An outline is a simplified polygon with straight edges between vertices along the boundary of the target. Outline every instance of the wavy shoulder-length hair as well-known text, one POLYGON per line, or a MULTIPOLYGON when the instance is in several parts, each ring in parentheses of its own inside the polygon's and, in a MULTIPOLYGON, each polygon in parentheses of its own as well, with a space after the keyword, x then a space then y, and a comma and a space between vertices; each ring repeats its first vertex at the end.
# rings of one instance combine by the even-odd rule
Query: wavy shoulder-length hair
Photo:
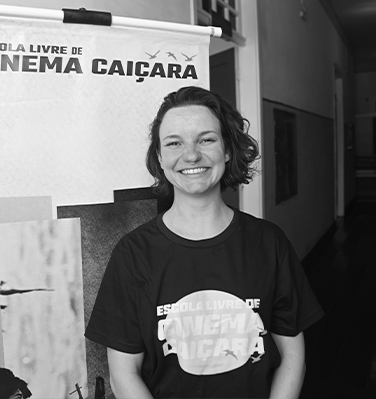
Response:
POLYGON ((146 163, 148 170, 155 179, 153 186, 156 194, 165 197, 173 194, 173 186, 166 178, 160 164, 158 156, 160 155, 160 139, 159 132, 162 121, 166 113, 173 108, 194 105, 204 106, 210 109, 220 122, 221 132, 225 147, 225 151, 229 156, 229 160, 226 164, 225 170, 221 180, 221 189, 222 191, 229 187, 234 189, 241 184, 248 184, 252 179, 257 169, 253 165, 254 161, 259 158, 259 149, 257 141, 248 134, 249 126, 249 121, 241 116, 241 114, 230 104, 220 96, 215 93, 199 87, 189 86, 180 89, 167 95, 160 107, 155 118, 150 126, 150 135, 149 133, 150 144, 147 152, 146 163))

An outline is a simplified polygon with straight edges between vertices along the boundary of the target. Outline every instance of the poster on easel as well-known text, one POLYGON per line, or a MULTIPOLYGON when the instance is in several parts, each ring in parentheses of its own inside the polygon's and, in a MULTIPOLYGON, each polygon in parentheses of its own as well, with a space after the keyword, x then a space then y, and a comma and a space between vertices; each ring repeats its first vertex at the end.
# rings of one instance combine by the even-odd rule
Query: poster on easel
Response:
MULTIPOLYGON (((209 88, 209 48, 210 36, 220 36, 220 29, 112 16, 110 26, 64 22, 66 12, 0 5, 0 157, 2 161, 0 198, 35 197, 51 197, 55 218, 57 206, 101 205, 113 202, 113 190, 147 187, 154 183, 145 166, 145 157, 149 142, 149 127, 163 99, 168 93, 190 85, 209 88)), ((85 380, 81 365, 77 363, 78 387, 65 387, 69 397, 94 397, 94 368, 86 364, 89 381, 85 380)), ((19 360, 13 363, 15 375, 22 375, 25 379, 34 378, 30 388, 36 383, 37 368, 31 374, 29 366, 33 361, 28 354, 26 364, 19 360)), ((3 340, 5 368, 12 356, 17 360, 19 354, 3 340)), ((9 331, 8 321, 21 326, 18 316, 8 314, 2 321, 2 328, 9 331)), ((67 393, 55 393, 38 391, 38 397, 65 398, 67 393)), ((50 291, 33 293, 36 298, 53 297, 50 291)), ((51 302, 50 312, 62 315, 55 302, 51 302)), ((56 264, 51 272, 57 279, 62 265, 56 264)), ((83 284, 81 280, 65 282, 68 291, 73 284, 83 284)), ((0 281, 10 280, 11 269, 6 271, 0 281)), ((108 375, 104 375, 106 391, 110 392, 108 375)), ((14 242, 13 248, 22 248, 22 242, 14 242)), ((82 263, 75 261, 76 266, 81 274, 82 263)), ((79 318, 75 323, 85 323, 81 312, 79 318)), ((83 362, 86 357, 80 355, 77 362, 83 362)), ((84 268, 97 267, 86 262, 84 268)), ((76 291, 85 294, 85 286, 76 291)), ((13 286, 3 289, 14 289, 12 281, 6 281, 13 286)), ((49 379, 48 368, 43 377, 49 379)), ((61 350, 57 340, 56 352, 61 350)), ((23 270, 18 275, 22 281, 23 270)), ((30 311, 25 308, 24 317, 30 311)))

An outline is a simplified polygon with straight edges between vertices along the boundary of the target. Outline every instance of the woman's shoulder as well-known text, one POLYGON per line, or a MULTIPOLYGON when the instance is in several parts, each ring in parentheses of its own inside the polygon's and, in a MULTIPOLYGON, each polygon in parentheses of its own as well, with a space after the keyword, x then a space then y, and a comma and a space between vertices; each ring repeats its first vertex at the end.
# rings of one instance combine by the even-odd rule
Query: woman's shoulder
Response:
POLYGON ((287 250, 293 249, 292 244, 282 229, 277 224, 265 219, 255 217, 246 213, 242 213, 241 218, 243 222, 243 234, 247 236, 246 240, 255 243, 255 244, 267 249, 271 253, 277 253, 283 257, 287 250))
POLYGON ((119 240, 116 246, 121 247, 128 245, 130 243, 135 242, 146 239, 146 238, 154 236, 158 234, 158 230, 156 226, 156 222, 157 216, 152 217, 154 218, 140 224, 136 224, 130 227, 129 231, 124 234, 119 240))
POLYGON ((240 222, 245 229, 252 234, 260 234, 272 237, 285 239, 286 238, 285 234, 281 228, 275 223, 265 219, 253 216, 253 215, 240 211, 239 212, 240 222))

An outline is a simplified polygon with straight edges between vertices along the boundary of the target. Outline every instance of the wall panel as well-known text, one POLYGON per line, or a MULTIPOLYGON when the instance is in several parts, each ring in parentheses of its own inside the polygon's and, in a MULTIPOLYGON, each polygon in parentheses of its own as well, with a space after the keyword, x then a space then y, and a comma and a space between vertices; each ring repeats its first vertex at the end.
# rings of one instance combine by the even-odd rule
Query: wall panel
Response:
POLYGON ((300 258, 304 257, 334 222, 334 154, 333 121, 328 118, 321 117, 316 115, 268 101, 264 101, 263 105, 264 149, 262 174, 263 172, 264 189, 265 218, 275 223, 281 227, 292 242, 300 258), (273 112, 274 108, 285 110, 296 114, 298 166, 298 186, 297 195, 282 203, 276 205, 275 181, 276 177, 274 147, 274 121, 273 112))

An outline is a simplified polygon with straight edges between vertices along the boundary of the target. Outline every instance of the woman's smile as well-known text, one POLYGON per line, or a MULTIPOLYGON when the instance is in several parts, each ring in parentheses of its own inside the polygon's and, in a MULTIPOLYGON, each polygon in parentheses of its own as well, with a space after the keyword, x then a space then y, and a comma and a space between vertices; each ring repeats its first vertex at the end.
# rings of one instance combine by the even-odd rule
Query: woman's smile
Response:
POLYGON ((201 174, 207 171, 210 168, 203 167, 199 167, 197 168, 185 169, 181 170, 181 173, 185 175, 196 175, 201 174))

